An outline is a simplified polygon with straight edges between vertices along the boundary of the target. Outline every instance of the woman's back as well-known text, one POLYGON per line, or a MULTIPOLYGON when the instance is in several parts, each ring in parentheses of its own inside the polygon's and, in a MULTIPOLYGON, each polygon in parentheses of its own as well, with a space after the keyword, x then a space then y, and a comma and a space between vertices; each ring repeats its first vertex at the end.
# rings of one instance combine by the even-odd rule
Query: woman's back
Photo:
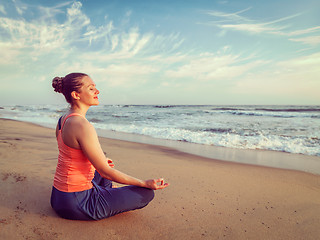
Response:
POLYGON ((65 117, 62 123, 59 123, 60 129, 58 128, 57 138, 59 151, 58 162, 54 179, 54 187, 61 191, 66 192, 73 192, 87 190, 93 187, 91 182, 94 176, 94 172, 95 170, 91 163, 85 155, 81 149, 72 148, 64 143, 62 131, 65 125, 67 119, 73 116, 78 116, 82 117, 81 115, 76 113, 72 113, 65 117))

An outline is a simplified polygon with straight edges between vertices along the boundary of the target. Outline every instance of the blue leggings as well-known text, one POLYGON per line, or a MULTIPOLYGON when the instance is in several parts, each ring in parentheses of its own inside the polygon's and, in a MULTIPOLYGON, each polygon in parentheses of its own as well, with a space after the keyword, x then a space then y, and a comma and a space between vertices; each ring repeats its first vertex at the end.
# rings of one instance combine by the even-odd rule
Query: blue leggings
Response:
POLYGON ((63 218, 75 220, 99 220, 105 218, 107 218, 120 213, 145 207, 154 197, 154 191, 150 189, 133 186, 127 186, 119 188, 112 188, 112 181, 102 178, 96 170, 94 178, 92 181, 93 185, 91 189, 79 192, 63 192, 58 190, 54 187, 52 188, 51 205, 58 215, 63 218))

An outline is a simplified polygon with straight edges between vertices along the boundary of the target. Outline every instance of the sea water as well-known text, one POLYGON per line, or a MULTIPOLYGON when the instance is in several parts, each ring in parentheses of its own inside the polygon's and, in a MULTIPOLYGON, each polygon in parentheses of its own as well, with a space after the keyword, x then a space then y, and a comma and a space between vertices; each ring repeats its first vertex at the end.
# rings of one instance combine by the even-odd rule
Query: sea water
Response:
MULTIPOLYGON (((89 108, 86 118, 94 125, 96 129, 112 131, 116 133, 128 133, 143 136, 148 136, 153 138, 198 144, 206 146, 215 146, 239 149, 253 149, 268 150, 314 156, 320 156, 320 106, 256 106, 251 105, 245 106, 187 105, 101 105, 89 108)), ((0 107, 0 117, 32 122, 55 128, 58 119, 68 108, 64 105, 17 105, 0 107)))

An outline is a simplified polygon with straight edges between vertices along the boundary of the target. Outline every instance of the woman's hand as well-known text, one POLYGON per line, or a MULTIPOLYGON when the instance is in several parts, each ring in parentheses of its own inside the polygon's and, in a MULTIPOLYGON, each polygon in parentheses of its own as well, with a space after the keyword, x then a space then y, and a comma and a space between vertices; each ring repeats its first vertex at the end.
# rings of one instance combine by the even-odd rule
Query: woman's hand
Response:
POLYGON ((155 190, 163 189, 164 188, 170 185, 168 184, 170 183, 165 183, 163 178, 158 178, 160 179, 154 179, 146 180, 145 182, 146 186, 144 187, 149 188, 155 190))

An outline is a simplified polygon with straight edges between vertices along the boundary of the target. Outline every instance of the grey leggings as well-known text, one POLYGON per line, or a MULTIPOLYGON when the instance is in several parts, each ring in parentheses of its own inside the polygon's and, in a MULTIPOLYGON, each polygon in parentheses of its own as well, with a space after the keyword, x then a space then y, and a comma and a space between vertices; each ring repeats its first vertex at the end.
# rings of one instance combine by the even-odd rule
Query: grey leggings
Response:
POLYGON ((154 191, 150 189, 133 186, 127 186, 119 188, 112 188, 112 181, 102 178, 96 170, 94 178, 92 181, 93 185, 92 189, 79 192, 63 192, 58 190, 54 187, 52 188, 51 205, 58 215, 63 218, 77 220, 97 220, 110 217, 123 212, 143 208, 154 198, 154 191))

